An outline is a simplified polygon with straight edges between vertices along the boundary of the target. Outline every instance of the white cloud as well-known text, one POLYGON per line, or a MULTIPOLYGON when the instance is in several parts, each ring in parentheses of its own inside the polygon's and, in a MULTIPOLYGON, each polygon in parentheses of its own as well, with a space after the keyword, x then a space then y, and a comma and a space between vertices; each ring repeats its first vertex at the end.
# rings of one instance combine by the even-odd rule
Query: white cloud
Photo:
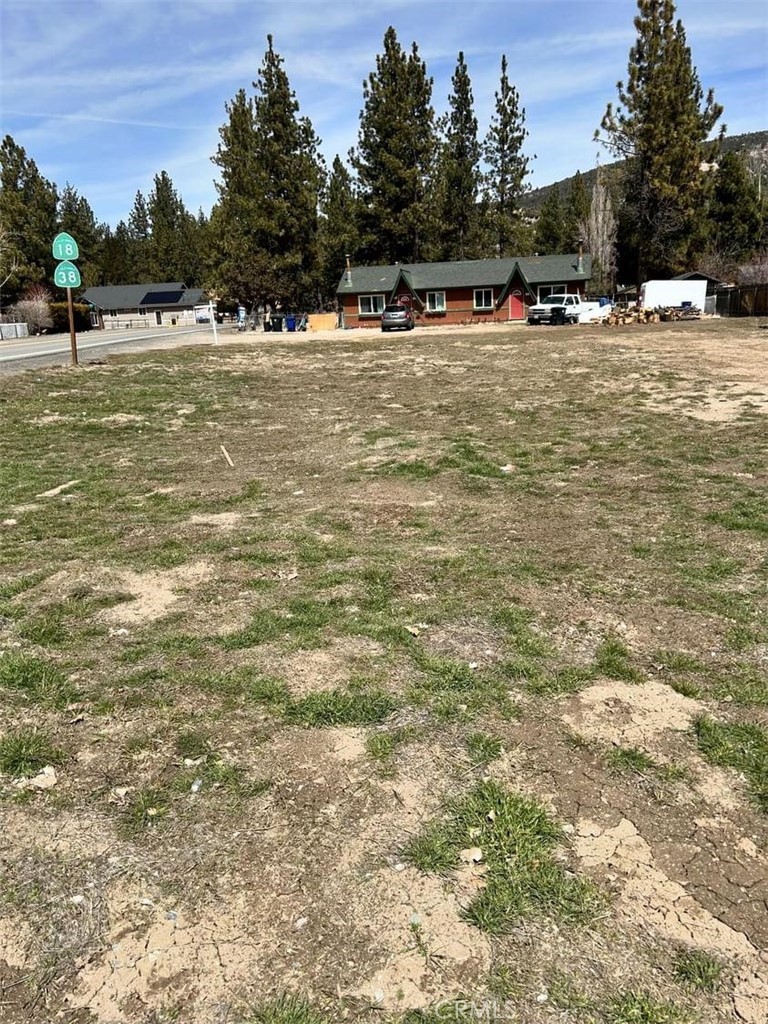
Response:
MULTIPOLYGON (((137 189, 148 190, 156 173, 167 170, 189 208, 211 205, 216 168, 211 162, 227 103, 241 87, 251 91, 271 31, 302 109, 313 121, 328 161, 357 143, 363 81, 374 67, 386 27, 392 23, 405 50, 415 40, 434 80, 434 106, 444 111, 458 50, 465 51, 482 134, 490 121, 502 52, 508 55, 511 81, 518 87, 530 134, 527 151, 538 153, 533 180, 539 185, 594 164, 592 136, 608 101, 616 100, 615 80, 625 77, 636 6, 634 0, 480 0, 471 4, 422 0, 360 0, 329 5, 325 0, 101 0, 66 5, 38 0, 0 0, 3 127, 35 158, 43 173, 60 183, 69 180, 88 198, 99 216, 114 222, 128 213, 137 189)), ((753 0, 732 0, 726 8, 709 0, 677 0, 704 89, 714 86, 731 132, 766 128, 765 43, 768 19, 764 3, 753 0)))

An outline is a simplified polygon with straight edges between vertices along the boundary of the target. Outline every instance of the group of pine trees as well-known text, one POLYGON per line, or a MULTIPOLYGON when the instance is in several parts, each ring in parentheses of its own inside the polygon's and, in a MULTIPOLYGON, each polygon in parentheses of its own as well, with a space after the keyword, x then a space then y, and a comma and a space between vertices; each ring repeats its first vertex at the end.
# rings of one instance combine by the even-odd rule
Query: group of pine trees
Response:
POLYGON ((67 230, 80 242, 83 285, 177 280, 209 288, 225 302, 284 303, 314 307, 332 302, 347 254, 358 264, 456 260, 575 251, 580 242, 593 254, 597 286, 668 274, 698 266, 722 276, 767 246, 764 211, 756 182, 739 153, 718 154, 718 140, 709 139, 723 112, 711 93, 704 95, 672 0, 638 0, 637 39, 629 55, 628 82, 618 84, 618 106, 609 104, 596 137, 622 162, 600 172, 591 190, 577 173, 566 195, 553 188, 535 217, 524 206, 531 157, 526 154, 526 115, 504 57, 487 135, 479 137, 470 75, 463 53, 459 53, 444 116, 435 114, 432 80, 415 42, 405 50, 390 26, 374 68, 364 83, 358 146, 326 168, 311 121, 302 112, 271 36, 251 94, 242 88, 228 105, 216 155, 218 197, 209 217, 189 213, 166 171, 157 174, 150 195, 136 194, 130 215, 113 229, 97 220, 87 200, 68 184, 60 191, 40 174, 33 160, 7 135, 0 148, 0 251, 4 305, 53 273, 50 243, 57 231, 67 230))

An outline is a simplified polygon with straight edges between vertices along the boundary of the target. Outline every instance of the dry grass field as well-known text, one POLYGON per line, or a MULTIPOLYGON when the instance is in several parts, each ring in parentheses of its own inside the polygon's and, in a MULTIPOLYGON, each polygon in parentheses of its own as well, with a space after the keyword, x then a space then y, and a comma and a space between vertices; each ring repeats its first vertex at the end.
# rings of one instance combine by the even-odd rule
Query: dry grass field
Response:
POLYGON ((519 1024, 674 1024, 680 1022, 763 1024, 768 1017, 768 433, 768 330, 749 320, 600 328, 426 330, 403 336, 353 333, 330 340, 253 335, 246 343, 117 357, 106 364, 5 376, 0 394, 0 1019, 10 1024, 304 1024, 503 1020, 519 1024))

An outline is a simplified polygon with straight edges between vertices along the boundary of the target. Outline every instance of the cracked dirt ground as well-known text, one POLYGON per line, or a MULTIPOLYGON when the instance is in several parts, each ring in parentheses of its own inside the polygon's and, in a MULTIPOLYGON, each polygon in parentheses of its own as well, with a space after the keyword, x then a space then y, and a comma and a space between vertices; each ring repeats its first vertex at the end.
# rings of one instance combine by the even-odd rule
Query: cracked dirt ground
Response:
POLYGON ((766 331, 752 321, 622 330, 452 331, 315 343, 283 339, 212 351, 138 355, 75 373, 48 371, 16 377, 5 394, 17 459, 4 526, 0 622, 0 745, 20 727, 35 727, 58 751, 55 787, 37 791, 9 768, 0 775, 0 1020, 13 1024, 247 1024, 279 993, 298 992, 327 1020, 418 1021, 447 1000, 468 1000, 523 1024, 651 1024, 673 1022, 764 1024, 768 1017, 768 817, 755 797, 759 776, 708 760, 695 732, 702 716, 729 726, 768 729, 764 429, 768 381, 766 331), (482 779, 534 800, 562 828, 552 856, 565 877, 592 881, 600 899, 590 919, 576 923, 552 910, 525 914, 499 933, 479 928, 466 914, 495 868, 468 848, 450 869, 425 873, 407 857, 408 844, 482 779), (721 971, 712 987, 692 985, 675 970, 682 953, 704 954, 721 971), (22 655, 61 672, 45 688, 1 673, 22 655), (618 1016, 617 1000, 630 993, 667 1008, 667 1017, 618 1016), (340 693, 336 716, 387 698, 364 719, 322 717, 340 693), (46 498, 64 479, 77 485, 46 498), (236 465, 222 463, 222 442, 236 465))

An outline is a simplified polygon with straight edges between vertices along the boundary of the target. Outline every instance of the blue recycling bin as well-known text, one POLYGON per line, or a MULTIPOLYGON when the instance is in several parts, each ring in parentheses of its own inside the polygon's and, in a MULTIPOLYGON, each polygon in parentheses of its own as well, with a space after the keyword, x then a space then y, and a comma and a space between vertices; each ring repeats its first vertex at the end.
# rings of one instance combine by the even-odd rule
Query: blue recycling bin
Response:
POLYGON ((296 328, 296 316, 292 314, 286 315, 286 330, 289 332, 295 332, 296 328))

